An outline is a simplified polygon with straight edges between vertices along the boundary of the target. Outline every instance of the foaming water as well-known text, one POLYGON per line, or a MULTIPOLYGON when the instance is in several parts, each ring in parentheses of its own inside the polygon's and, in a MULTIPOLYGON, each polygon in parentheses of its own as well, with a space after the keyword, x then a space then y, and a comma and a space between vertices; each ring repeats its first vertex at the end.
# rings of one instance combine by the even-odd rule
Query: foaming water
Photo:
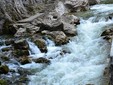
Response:
MULTIPOLYGON (((48 52, 50 52, 49 56, 55 56, 55 55, 51 53, 58 53, 56 52, 61 51, 62 48, 71 53, 69 53, 62 55, 61 56, 59 52, 57 55, 57 57, 56 57, 51 60, 51 64, 49 65, 45 68, 39 71, 38 69, 37 72, 35 75, 29 76, 30 81, 29 84, 30 85, 84 85, 88 84, 101 85, 105 85, 104 79, 104 75, 103 75, 105 67, 107 66, 108 62, 107 63, 107 58, 109 54, 110 48, 109 44, 104 40, 102 39, 101 34, 105 29, 105 26, 110 26, 108 25, 113 24, 113 20, 109 20, 107 21, 103 19, 98 20, 100 21, 94 22, 95 17, 92 17, 87 20, 81 20, 81 24, 77 27, 78 36, 75 37, 71 39, 69 43, 61 48, 57 49, 57 51, 52 51, 53 49, 48 52)), ((49 45, 49 47, 53 46, 54 48, 56 47, 52 45, 49 45)))
POLYGON ((113 13, 113 4, 103 4, 99 5, 96 5, 92 7, 91 6, 91 10, 95 10, 94 13, 95 14, 99 13, 103 13, 107 15, 108 14, 113 13))

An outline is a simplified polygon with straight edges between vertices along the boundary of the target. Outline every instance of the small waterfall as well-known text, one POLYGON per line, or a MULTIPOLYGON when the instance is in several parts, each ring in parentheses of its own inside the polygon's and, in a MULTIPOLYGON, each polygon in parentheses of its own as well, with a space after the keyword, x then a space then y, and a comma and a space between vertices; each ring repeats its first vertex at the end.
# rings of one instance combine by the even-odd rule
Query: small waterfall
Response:
POLYGON ((28 41, 28 42, 30 49, 30 54, 37 54, 41 53, 41 52, 37 46, 32 42, 28 41))
MULTIPOLYGON (((48 58, 50 56, 54 57, 53 58, 51 64, 46 67, 45 69, 37 70, 36 69, 37 73, 35 75, 29 76, 30 81, 29 84, 30 85, 85 85, 89 84, 94 85, 106 85, 104 81, 105 81, 104 76, 103 77, 104 70, 108 63, 107 60, 109 54, 110 48, 110 47, 109 43, 102 39, 104 38, 101 37, 101 33, 106 29, 105 26, 110 26, 108 25, 113 24, 113 20, 109 20, 101 19, 99 21, 93 22, 95 21, 95 17, 92 17, 87 20, 81 20, 81 24, 77 27, 78 36, 75 37, 71 39, 69 43, 67 45, 60 47, 58 47, 54 46, 54 43, 50 41, 46 41, 49 42, 52 44, 48 44, 48 53, 44 55, 48 58), (66 48, 64 49, 68 51, 71 52, 63 55, 59 55, 62 50, 62 48, 66 48)), ((99 10, 97 9, 101 10, 102 6, 105 7, 108 5, 97 5, 91 8, 94 12, 98 14, 98 13, 109 12, 109 9, 111 10, 111 7, 105 10, 101 11, 97 11, 99 10)), ((34 54, 36 50, 34 48, 34 54)), ((31 69, 33 68, 31 67, 30 67, 31 69)))

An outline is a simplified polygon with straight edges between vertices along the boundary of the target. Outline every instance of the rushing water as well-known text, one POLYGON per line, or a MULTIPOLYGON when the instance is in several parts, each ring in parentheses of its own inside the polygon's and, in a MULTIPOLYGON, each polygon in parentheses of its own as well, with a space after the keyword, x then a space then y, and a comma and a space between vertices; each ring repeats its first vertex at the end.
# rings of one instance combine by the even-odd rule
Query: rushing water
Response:
MULTIPOLYGON (((113 5, 96 5, 90 8, 92 9, 95 14, 95 16, 90 18, 86 20, 82 20, 81 18, 81 23, 77 28, 78 36, 76 36, 70 40, 70 41, 67 45, 60 47, 56 47, 52 41, 47 40, 48 44, 48 53, 43 55, 43 57, 50 58, 48 57, 53 57, 53 59, 51 59, 51 64, 45 67, 44 66, 38 67, 40 66, 39 64, 35 64, 33 63, 28 66, 22 66, 24 67, 28 67, 32 69, 36 68, 38 68, 34 70, 38 72, 35 73, 35 75, 29 76, 29 80, 30 79, 29 85, 85 85, 89 84, 100 85, 104 85, 104 75, 103 75, 105 67, 107 66, 108 62, 107 63, 107 58, 109 54, 110 51, 109 50, 110 47, 108 43, 101 37, 101 33, 107 28, 104 27, 111 25, 109 24, 113 24, 113 20, 112 19, 106 20, 104 18, 100 18, 100 20, 96 21, 95 19, 96 14, 107 13, 110 11, 113 11, 113 5), (71 53, 64 54, 60 55, 62 54, 60 53, 62 49, 65 49, 71 53), (106 9, 101 9, 104 8, 107 7, 106 9)), ((35 48, 37 49, 36 47, 34 48, 31 46, 35 46, 32 44, 30 45, 32 49, 33 48, 35 54, 33 55, 40 54, 40 52, 38 53, 36 53, 35 48)))

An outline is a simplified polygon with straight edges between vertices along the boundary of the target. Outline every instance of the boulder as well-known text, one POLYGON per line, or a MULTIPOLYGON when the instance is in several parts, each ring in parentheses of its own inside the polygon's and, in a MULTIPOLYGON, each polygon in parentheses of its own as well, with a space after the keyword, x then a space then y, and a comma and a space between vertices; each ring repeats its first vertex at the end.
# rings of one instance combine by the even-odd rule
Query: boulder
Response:
MULTIPOLYGON (((13 26, 18 28, 17 32, 15 33, 15 37, 21 37, 19 36, 23 37, 21 36, 27 36, 32 35, 38 32, 39 32, 40 29, 41 28, 32 24, 26 23, 16 23, 18 24, 14 24, 13 26)), ((34 20, 32 23, 35 22, 34 20)))
POLYGON ((48 35, 48 37, 52 39, 56 44, 57 45, 62 45, 67 43, 68 42, 68 38, 64 32, 62 31, 54 31, 50 32, 48 31, 44 31, 41 33, 48 35))
POLYGON ((45 58, 41 57, 39 58, 34 60, 34 62, 39 63, 43 63, 50 64, 50 60, 49 60, 45 58))
POLYGON ((19 61, 22 65, 26 64, 31 63, 31 61, 29 57, 25 56, 24 57, 20 57, 19 60, 19 61))
POLYGON ((39 23, 37 24, 40 28, 41 31, 44 30, 54 31, 63 30, 63 24, 58 14, 56 12, 56 15, 53 11, 53 13, 50 13, 46 15, 42 18, 41 18, 39 23))
POLYGON ((4 24, 3 25, 3 29, 2 30, 3 34, 7 34, 14 35, 17 31, 18 30, 14 27, 13 27, 10 25, 12 22, 8 20, 5 20, 4 24))
POLYGON ((100 0, 88 0, 89 5, 92 5, 99 4, 100 0))
POLYGON ((47 52, 47 48, 46 43, 44 39, 39 38, 39 39, 34 40, 34 42, 40 50, 42 52, 47 52))
POLYGON ((73 36, 77 35, 76 27, 73 25, 68 23, 64 23, 64 27, 63 30, 64 28, 64 33, 68 36, 73 36))
POLYGON ((9 67, 6 65, 1 65, 0 68, 0 74, 7 74, 9 71, 9 67))
POLYGON ((15 49, 28 50, 29 48, 28 42, 24 39, 19 39, 21 40, 15 40, 13 46, 14 46, 14 50, 15 49))
POLYGON ((77 16, 70 14, 72 15, 66 14, 65 14, 61 16, 63 22, 74 25, 79 25, 80 24, 80 20, 77 16))
POLYGON ((88 8, 88 1, 86 0, 66 0, 64 4, 65 4, 65 5, 70 11, 71 12, 84 11, 86 11, 88 8))
POLYGON ((25 39, 21 39, 19 40, 15 40, 13 45, 14 47, 13 54, 18 57, 21 56, 28 56, 29 54, 29 47, 28 43, 25 39))
POLYGON ((100 35, 104 37, 104 39, 111 43, 112 42, 113 34, 113 29, 108 29, 106 30, 100 35))
POLYGON ((29 51, 27 50, 25 50, 17 49, 13 51, 13 55, 15 55, 17 57, 24 56, 28 56, 29 55, 29 51))

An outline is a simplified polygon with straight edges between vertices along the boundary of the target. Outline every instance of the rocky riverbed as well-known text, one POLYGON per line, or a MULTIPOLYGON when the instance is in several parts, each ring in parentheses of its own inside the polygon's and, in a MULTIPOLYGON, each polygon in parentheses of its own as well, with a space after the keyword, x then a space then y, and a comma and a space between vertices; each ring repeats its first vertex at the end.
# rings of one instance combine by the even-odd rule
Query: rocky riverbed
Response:
MULTIPOLYGON (((70 42, 71 41, 73 37, 78 36, 78 32, 80 34, 77 30, 78 26, 81 24, 83 19, 87 19, 92 16, 96 17, 93 22, 99 22, 99 20, 103 19, 103 21, 107 21, 112 20, 113 14, 112 5, 104 6, 109 9, 101 10, 101 6, 93 6, 92 8, 92 5, 103 3, 108 3, 107 1, 93 0, 31 0, 1 0, 0 3, 0 85, 32 85, 35 83, 33 82, 29 83, 32 79, 31 80, 27 77, 30 75, 35 75, 35 74, 37 70, 35 69, 40 68, 40 65, 42 65, 42 69, 44 69, 58 58, 60 61, 60 57, 63 56, 65 57, 65 54, 67 54, 71 53, 71 51, 64 48, 66 44, 70 42), (37 68, 30 69, 29 65, 33 63, 37 68), (101 12, 105 13, 107 14, 101 14, 103 13, 101 12), (92 10, 97 10, 97 13, 96 11, 92 10), (63 48, 61 47, 64 46, 63 48), (36 55, 33 54, 38 54, 36 55)), ((102 31, 101 36, 105 39, 107 43, 111 44, 112 40, 113 33, 112 32, 112 28, 113 23, 112 23, 104 27, 108 29, 102 31)), ((109 67, 107 67, 104 74, 107 76, 107 82, 110 82, 110 85, 113 83, 109 81, 110 80, 108 76, 110 76, 109 71, 108 73, 109 67)), ((111 80, 112 82, 112 64, 111 66, 111 80)), ((110 1, 108 2, 112 4, 112 0, 110 1)), ((86 85, 94 85, 92 84, 86 83, 88 84, 86 85)), ((72 85, 76 85, 74 84, 69 84, 72 85)), ((36 85, 40 85, 42 84, 38 84, 36 85)), ((101 85, 103 84, 99 84, 97 85, 101 85)), ((44 85, 48 85, 48 82, 47 84, 44 85)), ((64 83, 61 84, 64 85, 64 83)), ((109 49, 109 44, 108 47, 109 49)), ((39 76, 41 75, 40 73, 39 76)))

